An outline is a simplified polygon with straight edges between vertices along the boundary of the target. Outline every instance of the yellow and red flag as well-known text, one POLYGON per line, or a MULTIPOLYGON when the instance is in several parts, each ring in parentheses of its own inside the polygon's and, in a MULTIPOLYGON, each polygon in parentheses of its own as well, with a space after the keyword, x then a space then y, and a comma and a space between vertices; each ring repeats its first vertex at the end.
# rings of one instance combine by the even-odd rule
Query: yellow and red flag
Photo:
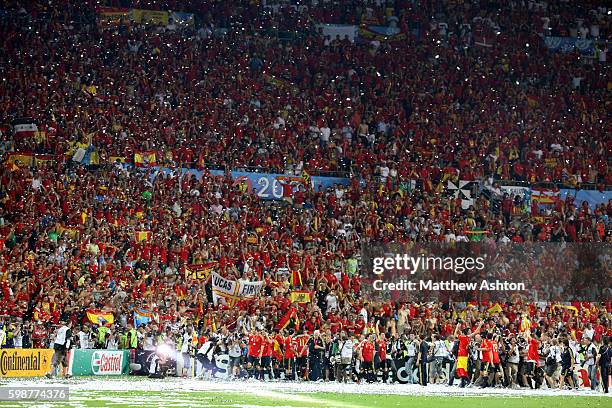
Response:
POLYGON ((216 260, 202 264, 193 264, 185 266, 185 278, 198 279, 206 279, 210 274, 213 270, 213 269, 217 264, 216 260))
POLYGON ((157 162, 156 161, 156 151, 141 151, 139 152, 135 152, 134 157, 134 165, 138 167, 147 167, 156 166, 157 162))
POLYGON ((302 303, 309 303, 311 300, 310 292, 308 291, 292 291, 290 294, 290 299, 293 304, 293 302, 302 303))
POLYGON ((135 231, 135 238, 137 242, 145 242, 150 240, 151 235, 151 231, 135 231))
POLYGON ((89 309, 86 313, 88 319, 91 323, 101 325, 109 325, 114 323, 114 316, 112 312, 103 311, 99 309, 89 309))

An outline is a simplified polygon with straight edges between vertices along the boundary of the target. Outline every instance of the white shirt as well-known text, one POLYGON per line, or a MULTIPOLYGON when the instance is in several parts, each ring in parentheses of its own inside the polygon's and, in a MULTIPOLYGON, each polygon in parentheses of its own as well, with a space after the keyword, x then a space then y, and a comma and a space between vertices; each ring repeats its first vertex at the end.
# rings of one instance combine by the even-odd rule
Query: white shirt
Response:
POLYGON ((326 142, 328 142, 330 139, 331 131, 329 127, 324 127, 320 128, 320 140, 326 142))
POLYGON ((550 347, 549 352, 549 356, 554 358, 557 363, 561 362, 561 351, 559 346, 554 346, 554 345, 550 347))
POLYGON ((446 343, 442 340, 437 340, 434 344, 434 351, 435 349, 434 356, 437 357, 447 357, 448 355, 448 350, 446 346, 446 343))
POLYGON ((328 294, 326 298, 327 304, 327 310, 328 312, 332 310, 337 309, 337 297, 334 295, 328 294))
POLYGON ((342 358, 352 358, 353 352, 353 344, 351 340, 347 340, 342 343, 340 343, 340 354, 342 358))
POLYGON ((63 326, 58 329, 54 342, 54 344, 68 346, 69 341, 66 337, 67 333, 69 329, 67 326, 63 326))
POLYGON ((359 314, 363 319, 365 323, 366 322, 367 324, 368 318, 368 313, 366 309, 364 308, 362 308, 359 314))
POLYGON ((146 351, 151 351, 155 350, 154 341, 154 340, 153 336, 145 336, 143 342, 143 349, 146 351))
POLYGON ((181 349, 181 353, 188 353, 189 349, 189 345, 191 344, 192 340, 192 336, 186 332, 183 335, 181 349))
POLYGON ((408 357, 415 357, 416 355, 417 349, 415 343, 412 341, 408 343, 406 347, 407 349, 407 353, 408 357))
POLYGON ((595 346, 591 343, 586 349, 585 356, 585 364, 589 366, 591 366, 595 364, 595 357, 597 353, 595 346))
POLYGON ((518 364, 520 360, 519 348, 518 345, 515 345, 513 350, 512 348, 509 353, 508 362, 518 364))
POLYGON ((79 339, 79 343, 80 349, 86 349, 90 348, 89 341, 89 334, 86 333, 82 331, 79 331, 78 335, 79 339))
POLYGON ((31 184, 33 189, 37 191, 39 191, 41 188, 41 182, 40 178, 34 178, 31 184))
POLYGON ((20 330, 19 334, 14 337, 14 348, 22 348, 23 344, 23 335, 20 330))

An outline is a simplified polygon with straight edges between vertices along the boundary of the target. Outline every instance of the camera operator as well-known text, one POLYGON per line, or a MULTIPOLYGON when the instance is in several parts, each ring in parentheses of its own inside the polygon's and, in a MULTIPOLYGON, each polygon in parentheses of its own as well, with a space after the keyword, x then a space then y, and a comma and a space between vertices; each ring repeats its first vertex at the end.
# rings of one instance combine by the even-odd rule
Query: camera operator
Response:
POLYGON ((520 349, 516 337, 512 336, 509 340, 509 342, 505 342, 505 355, 506 359, 505 368, 505 374, 506 384, 508 388, 514 389, 518 388, 517 379, 519 363, 520 363, 520 349))
POLYGON ((346 383, 348 379, 348 375, 353 357, 354 349, 354 343, 352 339, 347 334, 344 330, 340 333, 340 337, 338 340, 338 351, 336 369, 336 381, 346 383))
POLYGON ((547 383, 549 388, 558 388, 558 380, 561 367, 560 365, 561 361, 561 349, 558 344, 558 340, 554 338, 550 340, 546 340, 544 349, 545 361, 544 377, 547 383))

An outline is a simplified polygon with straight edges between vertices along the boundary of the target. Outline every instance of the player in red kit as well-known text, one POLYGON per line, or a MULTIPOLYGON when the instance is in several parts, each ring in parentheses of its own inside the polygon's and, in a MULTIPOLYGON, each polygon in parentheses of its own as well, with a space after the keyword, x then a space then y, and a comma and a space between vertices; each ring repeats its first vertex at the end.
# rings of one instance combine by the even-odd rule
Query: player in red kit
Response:
POLYGON ((526 367, 525 372, 523 376, 523 380, 524 384, 528 384, 530 388, 534 389, 535 378, 536 374, 536 370, 538 366, 539 360, 539 343, 537 335, 531 334, 527 331, 523 334, 528 344, 526 360, 525 359, 526 367))
POLYGON ((486 333, 482 335, 482 343, 480 349, 482 356, 482 361, 481 374, 482 383, 481 388, 485 388, 489 386, 489 374, 492 370, 492 363, 493 359, 490 340, 491 338, 491 333, 486 333))
POLYGON ((253 329, 248 339, 247 371, 249 371, 250 375, 253 376, 257 370, 257 376, 261 375, 260 374, 261 368, 261 355, 264 338, 257 329, 253 329))
POLYGON ((264 381, 264 377, 267 373, 269 379, 271 376, 271 358, 274 345, 274 339, 270 336, 266 334, 263 337, 261 351, 261 368, 259 371, 259 380, 264 381))
POLYGON ((284 338, 284 357, 285 378, 292 380, 296 380, 295 358, 296 356, 294 344, 293 336, 294 335, 290 334, 284 338))
POLYGON ((364 340, 361 347, 362 373, 363 377, 366 381, 370 383, 374 382, 374 375, 373 364, 375 353, 375 335, 371 335, 368 339, 364 340))
POLYGON ((300 378, 307 378, 308 374, 308 343, 310 336, 301 332, 301 329, 299 333, 294 339, 294 348, 296 355, 295 364, 295 368, 300 378))
POLYGON ((388 379, 389 367, 389 362, 387 359, 387 344, 385 334, 381 333, 378 340, 376 340, 376 345, 378 360, 378 366, 376 371, 382 371, 382 379, 383 383, 386 383, 388 379))
POLYGON ((490 341, 490 346, 492 354, 492 369, 489 375, 489 380, 493 387, 494 386, 500 383, 501 363, 499 352, 499 342, 500 338, 499 335, 495 334, 490 341))

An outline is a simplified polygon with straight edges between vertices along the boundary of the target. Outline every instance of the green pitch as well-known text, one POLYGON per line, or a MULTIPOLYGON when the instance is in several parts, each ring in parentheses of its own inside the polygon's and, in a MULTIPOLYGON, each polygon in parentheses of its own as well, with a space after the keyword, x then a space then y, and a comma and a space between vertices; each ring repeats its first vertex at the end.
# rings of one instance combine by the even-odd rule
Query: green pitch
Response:
POLYGON ((267 395, 245 393, 228 393, 188 391, 143 391, 91 391, 71 390, 70 401, 58 403, 41 402, 37 403, 0 403, 0 406, 29 407, 139 407, 242 407, 246 408, 289 407, 319 407, 323 408, 334 407, 342 408, 403 407, 426 408, 449 407, 492 408, 519 408, 538 407, 572 408, 579 406, 592 408, 599 407, 612 407, 612 399, 604 397, 567 397, 563 396, 539 397, 531 396, 519 397, 490 397, 486 396, 458 397, 352 394, 314 393, 289 393, 269 391, 267 395))

